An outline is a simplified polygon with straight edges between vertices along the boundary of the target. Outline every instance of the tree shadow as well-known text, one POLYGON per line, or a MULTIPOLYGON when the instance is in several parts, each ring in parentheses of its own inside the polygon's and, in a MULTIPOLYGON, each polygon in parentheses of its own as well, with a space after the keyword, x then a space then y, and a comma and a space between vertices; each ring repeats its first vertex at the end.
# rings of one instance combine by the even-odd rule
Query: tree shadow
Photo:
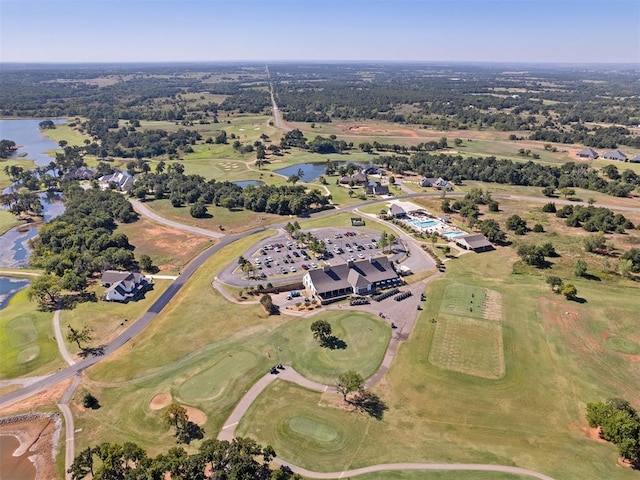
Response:
POLYGON ((204 429, 192 421, 188 421, 184 427, 177 430, 175 435, 177 443, 189 444, 193 440, 201 440, 204 436, 204 429))
POLYGON ((78 293, 65 295, 61 297, 59 305, 59 309, 70 310, 75 308, 78 304, 88 302, 95 303, 99 300, 94 292, 88 292, 80 292, 78 293))
POLYGON ((580 304, 584 304, 587 303, 587 300, 581 297, 574 296, 576 297, 569 298, 569 300, 580 304))
POLYGON ((601 278, 599 276, 587 273, 586 273, 582 275, 582 277, 588 280, 590 280, 600 282, 601 280, 601 278))
POLYGON ((382 420, 384 413, 388 408, 384 401, 374 393, 366 390, 362 390, 349 402, 359 410, 378 420, 382 420))
POLYGON ((106 345, 100 345, 96 347, 83 347, 80 352, 79 355, 80 357, 85 358, 91 356, 95 357, 104 355, 105 352, 104 352, 106 345))
POLYGON ((347 348, 347 344, 344 340, 340 339, 333 335, 331 335, 322 339, 321 344, 322 347, 327 348, 331 350, 343 350, 347 348))

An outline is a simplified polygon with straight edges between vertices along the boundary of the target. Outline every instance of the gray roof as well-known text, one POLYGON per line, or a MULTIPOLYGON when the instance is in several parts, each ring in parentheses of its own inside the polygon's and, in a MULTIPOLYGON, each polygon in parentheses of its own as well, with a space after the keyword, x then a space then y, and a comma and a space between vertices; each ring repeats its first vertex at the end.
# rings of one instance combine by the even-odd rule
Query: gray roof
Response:
POLYGON ((640 163, 640 155, 637 155, 629 159, 629 162, 636 163, 640 163))
POLYGON ((117 185, 120 190, 127 191, 131 190, 135 181, 134 177, 127 172, 119 172, 119 171, 112 174, 103 176, 99 178, 99 181, 105 184, 113 183, 117 185))
POLYGON ((406 212, 403 208, 398 205, 394 203, 389 208, 389 214, 394 215, 401 215, 406 214, 406 212))
POLYGON ((483 248, 492 247, 491 242, 482 234, 470 234, 468 235, 460 236, 455 238, 456 242, 464 243, 474 250, 479 248, 483 248))
POLYGON ((361 260, 342 264, 309 270, 307 274, 312 282, 318 294, 344 289, 356 287, 363 287, 373 283, 397 278, 398 276, 391 263, 387 257, 382 256, 370 259, 361 260))
POLYGON ((612 152, 608 152, 602 155, 603 158, 607 159, 623 161, 627 160, 627 156, 625 154, 618 150, 612 152))
POLYGON ((599 155, 597 152, 590 148, 586 148, 581 150, 577 153, 577 156, 583 157, 594 158, 594 159, 598 157, 599 155))

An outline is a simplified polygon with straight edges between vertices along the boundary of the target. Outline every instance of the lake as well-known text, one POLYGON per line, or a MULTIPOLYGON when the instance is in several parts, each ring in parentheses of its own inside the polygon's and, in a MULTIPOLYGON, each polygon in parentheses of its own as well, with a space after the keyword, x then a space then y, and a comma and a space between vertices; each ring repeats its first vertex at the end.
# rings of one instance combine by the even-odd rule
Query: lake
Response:
MULTIPOLYGON (((0 236, 0 267, 18 268, 28 265, 30 252, 28 241, 36 236, 38 232, 38 224, 24 224, 9 230, 4 234, 0 236)), ((44 220, 49 221, 64 212, 64 204, 61 195, 54 192, 45 192, 39 194, 43 206, 44 220)))
POLYGON ((24 288, 29 284, 28 280, 21 279, 9 277, 4 277, 0 276, 0 310, 4 308, 12 297, 14 295, 20 290, 24 288))
POLYGON ((21 480, 34 480, 36 477, 36 470, 34 465, 28 458, 31 454, 27 451, 22 455, 14 458, 13 453, 19 448, 20 444, 18 438, 13 435, 0 435, 0 462, 2 479, 21 480))
POLYGON ((260 186, 265 185, 265 182, 258 180, 243 180, 245 181, 240 181, 232 182, 235 184, 241 187, 241 188, 245 188, 249 186, 260 186))
MULTIPOLYGON (((327 163, 307 163, 299 164, 276 170, 273 172, 288 177, 295 174, 300 170, 302 170, 304 174, 302 181, 309 182, 315 180, 326 173, 327 163)), ((342 162, 330 161, 335 167, 344 166, 349 163, 353 163, 361 167, 365 166, 358 162, 348 162, 340 161, 342 162)))
MULTIPOLYGON (((54 149, 60 149, 59 145, 55 142, 42 134, 38 124, 44 119, 18 119, 14 120, 0 119, 0 139, 13 140, 20 148, 13 154, 11 158, 17 158, 19 154, 27 152, 25 159, 34 160, 37 166, 46 166, 54 160, 51 156, 47 155, 46 152, 54 149)), ((66 120, 56 119, 53 123, 62 124, 66 120)))

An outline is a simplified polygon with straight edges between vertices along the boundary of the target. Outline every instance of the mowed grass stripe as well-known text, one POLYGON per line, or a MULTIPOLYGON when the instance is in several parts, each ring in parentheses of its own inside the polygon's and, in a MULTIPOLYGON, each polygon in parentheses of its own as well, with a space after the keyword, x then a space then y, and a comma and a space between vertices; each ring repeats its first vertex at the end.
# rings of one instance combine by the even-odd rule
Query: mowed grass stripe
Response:
POLYGON ((429 360, 433 365, 453 371, 490 379, 497 379, 503 377, 505 373, 505 367, 502 332, 502 326, 495 322, 489 322, 455 316, 439 315, 429 355, 429 360))

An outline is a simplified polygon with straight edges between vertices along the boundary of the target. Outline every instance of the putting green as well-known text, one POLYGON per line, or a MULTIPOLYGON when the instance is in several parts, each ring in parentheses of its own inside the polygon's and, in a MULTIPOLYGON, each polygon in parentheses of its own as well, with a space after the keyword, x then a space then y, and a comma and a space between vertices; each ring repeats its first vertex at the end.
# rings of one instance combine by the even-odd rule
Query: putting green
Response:
POLYGON ((18 354, 16 359, 16 363, 20 364, 24 364, 30 362, 34 360, 39 357, 40 351, 40 347, 36 345, 35 346, 31 346, 21 350, 18 354))
POLYGON ((257 363, 258 359, 254 353, 247 351, 238 351, 231 354, 226 355, 212 366, 191 377, 182 384, 179 388, 179 395, 182 400, 186 402, 196 402, 214 399, 223 393, 228 384, 233 380, 252 368, 257 363))
POLYGON ((454 283, 446 287, 440 308, 440 313, 444 314, 455 315, 471 318, 497 320, 501 320, 501 298, 499 293, 482 287, 454 283))
POLYGON ((307 417, 294 417, 289 420, 289 427, 292 431, 304 436, 313 438, 314 440, 322 442, 330 442, 335 440, 338 436, 338 432, 330 426, 319 422, 314 419, 307 417))
POLYGON ((634 341, 621 337, 608 337, 606 341, 609 347, 613 350, 620 353, 634 355, 640 354, 640 345, 634 341))
POLYGON ((7 332, 8 340, 12 347, 19 347, 34 342, 37 338, 37 333, 32 318, 28 316, 20 316, 10 321, 5 328, 7 332))

